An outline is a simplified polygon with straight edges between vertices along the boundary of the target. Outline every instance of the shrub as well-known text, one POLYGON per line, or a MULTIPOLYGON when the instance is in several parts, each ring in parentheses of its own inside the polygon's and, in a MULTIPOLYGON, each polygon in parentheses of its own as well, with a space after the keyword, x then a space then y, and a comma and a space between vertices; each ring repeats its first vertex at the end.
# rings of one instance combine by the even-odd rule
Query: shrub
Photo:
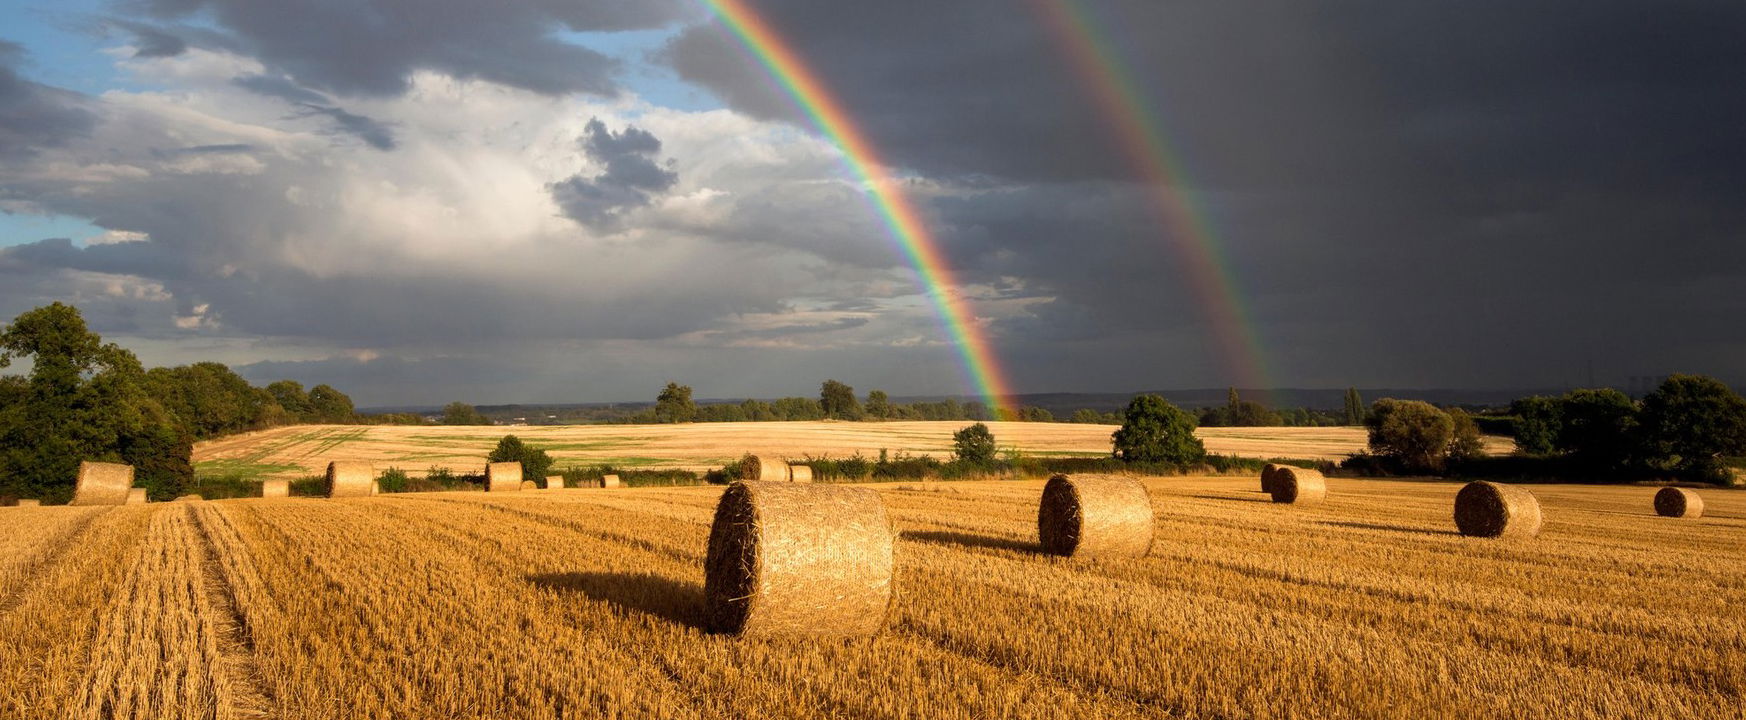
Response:
POLYGON ((1560 403, 1554 398, 1543 396, 1531 396, 1515 400, 1511 405, 1511 412, 1516 418, 1514 435, 1517 451, 1531 455, 1547 455, 1554 452, 1560 428, 1560 403))
POLYGON ((553 461, 545 451, 525 444, 516 435, 505 435, 488 457, 489 463, 509 462, 521 462, 524 481, 541 482, 548 473, 553 461))
POLYGON ((1204 445, 1194 436, 1195 422, 1194 417, 1175 407, 1158 395, 1142 395, 1132 399, 1125 412, 1122 426, 1112 436, 1113 456, 1130 463, 1159 463, 1183 467, 1200 462, 1206 455, 1204 445))
POLYGON ((1369 432, 1369 446, 1372 452, 1393 460, 1406 472, 1438 472, 1443 468, 1453 434, 1453 422, 1448 414, 1425 402, 1386 398, 1376 401, 1366 422, 1369 432))
POLYGON ((953 438, 954 448, 953 453, 956 460, 963 462, 978 464, 986 464, 994 460, 997 447, 995 439, 988 427, 982 423, 976 423, 954 433, 953 438))
POLYGON ((1472 415, 1459 408, 1454 408, 1448 411, 1451 422, 1451 437, 1447 452, 1449 460, 1469 460, 1485 456, 1482 437, 1472 415))
POLYGON ((382 493, 399 493, 406 492, 410 483, 410 478, 405 471, 395 467, 390 467, 379 474, 377 478, 379 488, 382 493))

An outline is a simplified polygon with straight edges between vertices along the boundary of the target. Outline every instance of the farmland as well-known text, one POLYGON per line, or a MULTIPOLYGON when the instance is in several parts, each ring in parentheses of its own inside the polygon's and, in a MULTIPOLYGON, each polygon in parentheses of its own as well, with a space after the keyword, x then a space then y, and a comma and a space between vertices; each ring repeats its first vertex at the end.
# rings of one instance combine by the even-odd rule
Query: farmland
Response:
MULTIPOLYGON (((724 465, 749 450, 797 459, 807 456, 877 456, 881 450, 944 457, 950 454, 952 433, 970 423, 963 421, 868 422, 813 422, 705 423, 678 425, 585 425, 505 427, 471 426, 291 426, 199 443, 193 458, 203 473, 236 472, 257 477, 295 477, 319 472, 332 460, 361 460, 418 473, 435 466, 460 472, 477 471, 496 442, 505 434, 513 434, 553 455, 560 467, 603 464, 632 468, 704 470, 724 465)), ((1203 428, 1197 431, 1210 452, 1261 458, 1280 457, 1337 460, 1366 446, 1363 428, 1270 428, 1203 428)), ((1060 423, 990 422, 998 444, 1038 456, 1104 456, 1110 453, 1110 436, 1116 426, 1060 423)), ((1507 453, 1510 448, 1507 438, 1488 438, 1488 450, 1507 453)))
POLYGON ((1457 484, 1333 479, 1328 503, 1307 508, 1265 504, 1250 478, 1146 478, 1158 537, 1148 557, 1099 563, 1052 558, 1034 552, 1038 481, 877 484, 898 531, 896 603, 887 632, 869 643, 750 641, 700 632, 703 551, 718 487, 508 493, 437 493, 364 498, 201 501, 104 508, 5 508, 0 526, 0 717, 278 718, 901 717, 1737 717, 1746 691, 1746 494, 1709 490, 1703 519, 1661 519, 1648 510, 1652 488, 1535 486, 1549 521, 1538 540, 1490 541, 1453 535, 1449 512, 1457 484))

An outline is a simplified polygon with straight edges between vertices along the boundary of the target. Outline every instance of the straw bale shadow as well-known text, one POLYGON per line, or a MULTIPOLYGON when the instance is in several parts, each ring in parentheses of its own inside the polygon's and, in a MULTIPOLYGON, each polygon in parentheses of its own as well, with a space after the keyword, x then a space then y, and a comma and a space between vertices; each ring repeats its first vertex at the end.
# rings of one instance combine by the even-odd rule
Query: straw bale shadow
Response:
POLYGON ((646 614, 671 622, 698 629, 706 629, 704 589, 700 584, 680 581, 650 573, 579 572, 528 575, 526 579, 535 585, 564 592, 578 592, 594 599, 604 601, 629 611, 646 614))
POLYGON ((1417 534, 1459 536, 1459 532, 1455 530, 1441 530, 1428 528, 1394 525, 1338 521, 1319 521, 1320 525, 1340 527, 1398 532, 1417 534))
POLYGON ((1007 550, 1034 553, 1040 552, 1040 548, 1036 543, 1005 538, 950 531, 925 531, 907 530, 900 534, 901 539, 940 544, 949 544, 972 548, 1007 550))

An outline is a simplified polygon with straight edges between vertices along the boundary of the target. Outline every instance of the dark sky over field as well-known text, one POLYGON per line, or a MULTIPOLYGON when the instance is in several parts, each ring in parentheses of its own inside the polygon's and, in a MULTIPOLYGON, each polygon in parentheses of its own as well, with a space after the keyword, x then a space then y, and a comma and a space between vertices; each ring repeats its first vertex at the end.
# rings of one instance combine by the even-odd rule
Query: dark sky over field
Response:
MULTIPOLYGON (((255 378, 335 383, 366 404, 648 399, 669 378, 710 397, 810 394, 825 377, 904 395, 972 392, 946 329, 837 148, 700 1, 554 0, 314 3, 229 0, 22 1, 0 14, 0 316, 59 299, 79 305, 97 330, 157 365, 221 359, 255 378)), ((1741 2, 1073 2, 1132 81, 1181 170, 1162 186, 1136 169, 1135 152, 1064 44, 1047 1, 838 2, 755 0, 754 6, 840 100, 922 212, 1015 390, 1025 392, 1207 387, 1246 381, 1219 337, 1249 336, 1266 382, 1279 386, 1550 387, 1686 370, 1746 384, 1746 11, 1741 2), (1244 319, 1221 326, 1178 246, 1216 247, 1244 319), (1164 192, 1192 198, 1199 226, 1157 212, 1164 192)))

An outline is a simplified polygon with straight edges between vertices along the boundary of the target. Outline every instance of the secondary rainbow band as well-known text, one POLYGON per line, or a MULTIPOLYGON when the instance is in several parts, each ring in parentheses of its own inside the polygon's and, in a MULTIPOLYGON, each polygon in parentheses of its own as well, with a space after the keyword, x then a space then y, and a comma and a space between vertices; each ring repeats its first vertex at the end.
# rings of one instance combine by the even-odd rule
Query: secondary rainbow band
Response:
POLYGON ((1209 218, 1186 189, 1184 167, 1167 142, 1162 123, 1092 17, 1074 0, 1036 0, 1048 26, 1089 86, 1143 180, 1156 189, 1153 209, 1161 223, 1172 230, 1173 244, 1187 267, 1187 279, 1208 315, 1224 361, 1232 366, 1239 384, 1265 392, 1271 385, 1258 338, 1209 218))
POLYGON ((1010 389, 989 342, 963 300, 951 294, 957 284, 945 257, 908 198, 902 193, 860 128, 789 44, 743 0, 704 0, 705 4, 718 16, 806 113, 818 129, 843 151, 848 168, 868 187, 874 205, 908 261, 914 267, 958 351, 967 373, 991 409, 1009 412, 1010 389))

